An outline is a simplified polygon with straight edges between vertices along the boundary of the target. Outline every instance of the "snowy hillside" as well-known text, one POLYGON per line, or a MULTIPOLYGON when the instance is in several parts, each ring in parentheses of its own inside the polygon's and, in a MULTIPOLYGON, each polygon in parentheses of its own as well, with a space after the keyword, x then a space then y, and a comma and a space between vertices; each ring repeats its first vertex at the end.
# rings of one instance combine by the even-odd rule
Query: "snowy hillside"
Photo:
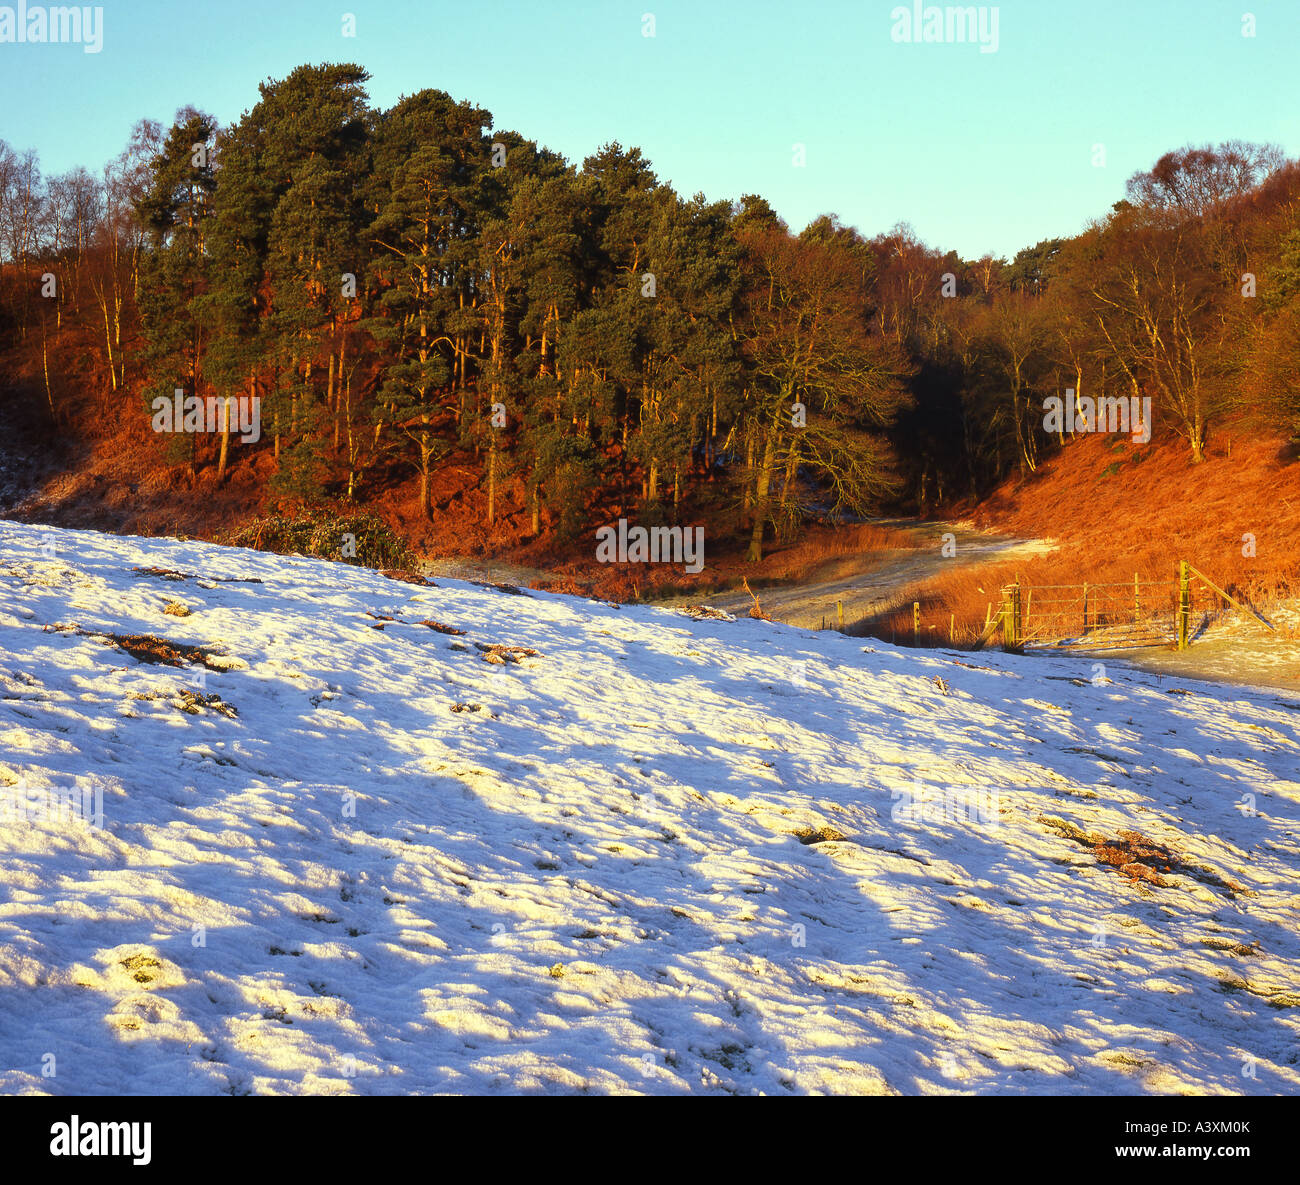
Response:
POLYGON ((1300 703, 1275 694, 1191 683, 1077 662, 905 650, 746 619, 722 620, 446 581, 429 588, 356 568, 189 543, 118 538, 0 523, 0 1092, 438 1092, 1290 1093, 1299 1089, 1300 703), (56 808, 71 796, 94 807, 72 820, 56 808))

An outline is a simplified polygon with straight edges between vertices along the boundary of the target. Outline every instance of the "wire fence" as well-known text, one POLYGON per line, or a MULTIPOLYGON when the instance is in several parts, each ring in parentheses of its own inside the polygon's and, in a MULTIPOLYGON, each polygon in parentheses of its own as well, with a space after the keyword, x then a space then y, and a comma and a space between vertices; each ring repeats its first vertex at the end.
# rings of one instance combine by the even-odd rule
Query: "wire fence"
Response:
POLYGON ((1136 574, 1132 582, 1071 585, 1035 585, 1021 590, 1021 618, 1018 636, 1022 648, 1066 648, 1085 645, 1088 649, 1132 648, 1176 643, 1180 584, 1178 580, 1144 581, 1136 574))
POLYGON ((990 616, 976 648, 980 648, 1000 631, 1004 648, 1009 650, 1082 649, 1093 651, 1169 645, 1186 650, 1209 622, 1232 606, 1248 614, 1271 630, 1273 626, 1250 606, 1241 603, 1185 560, 1177 564, 1177 578, 1169 581, 1142 580, 1136 573, 1132 582, 1070 585, 1005 586, 997 616, 990 616))
MULTIPOLYGON (((1168 646, 1187 649, 1207 624, 1232 607, 1243 611, 1271 630, 1273 626, 1250 606, 1241 603, 1186 561, 1179 561, 1174 580, 1149 580, 1136 573, 1132 581, 1100 583, 1023 585, 1019 582, 1000 588, 996 611, 990 602, 983 627, 960 626, 951 614, 945 637, 948 645, 973 644, 978 651, 1000 634, 1003 648, 1011 651, 1078 650, 1096 651, 1168 646)), ((922 625, 921 602, 913 602, 910 628, 895 626, 898 603, 846 624, 843 601, 837 601, 832 611, 822 617, 821 628, 854 634, 873 632, 884 620, 889 623, 891 641, 922 646, 943 644, 943 626, 922 625)))

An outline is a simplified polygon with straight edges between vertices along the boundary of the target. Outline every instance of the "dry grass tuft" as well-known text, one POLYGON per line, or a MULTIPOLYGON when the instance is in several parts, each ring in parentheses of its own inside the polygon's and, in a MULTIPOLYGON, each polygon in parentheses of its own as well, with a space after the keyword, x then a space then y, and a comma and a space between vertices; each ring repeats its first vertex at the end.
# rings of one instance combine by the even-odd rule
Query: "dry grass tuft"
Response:
POLYGON ((804 845, 812 845, 827 842, 843 841, 846 837, 843 833, 828 825, 824 825, 816 828, 810 827, 803 827, 791 833, 804 845))
POLYGON ((749 587, 747 579, 742 581, 744 591, 751 597, 753 603, 747 615, 751 618, 763 620, 771 620, 770 616, 762 610, 758 596, 753 593, 749 587))

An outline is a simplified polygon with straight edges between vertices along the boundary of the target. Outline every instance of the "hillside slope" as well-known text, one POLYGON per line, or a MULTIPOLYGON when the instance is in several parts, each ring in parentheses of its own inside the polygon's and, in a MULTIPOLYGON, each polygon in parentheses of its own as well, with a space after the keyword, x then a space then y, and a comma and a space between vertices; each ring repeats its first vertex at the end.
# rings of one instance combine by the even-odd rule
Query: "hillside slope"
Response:
POLYGON ((1299 939, 1294 887, 1300 866, 1300 703, 1274 694, 1190 684, 1078 663, 902 650, 758 621, 714 619, 445 581, 421 587, 355 568, 192 543, 120 538, 0 523, 0 1092, 464 1092, 1295 1092, 1300 1085, 1299 939), (55 796, 72 792, 102 811, 101 824, 58 817, 55 796))
POLYGON ((1051 537, 1061 544, 1060 551, 1040 566, 1070 580, 1131 579, 1134 569, 1165 577, 1179 559, 1187 559, 1224 583, 1258 596, 1300 588, 1300 558, 1293 542, 1300 531, 1300 468, 1295 449, 1282 440, 1241 430, 1216 442, 1203 464, 1191 465, 1186 448, 1177 440, 1143 447, 1104 435, 1084 436, 1049 458, 1027 482, 1008 480, 974 511, 977 524, 1026 537, 1051 537))

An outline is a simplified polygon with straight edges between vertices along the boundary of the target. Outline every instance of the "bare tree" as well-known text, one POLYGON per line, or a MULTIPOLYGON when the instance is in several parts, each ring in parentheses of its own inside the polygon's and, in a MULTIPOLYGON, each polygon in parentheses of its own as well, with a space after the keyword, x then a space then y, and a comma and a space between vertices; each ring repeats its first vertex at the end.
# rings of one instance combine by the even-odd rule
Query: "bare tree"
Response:
POLYGON ((1217 146, 1188 147, 1163 155, 1151 170, 1135 174, 1127 183, 1128 198, 1151 212, 1181 220, 1207 217, 1230 200, 1254 189, 1285 163, 1286 157, 1277 146, 1230 141, 1217 146))

